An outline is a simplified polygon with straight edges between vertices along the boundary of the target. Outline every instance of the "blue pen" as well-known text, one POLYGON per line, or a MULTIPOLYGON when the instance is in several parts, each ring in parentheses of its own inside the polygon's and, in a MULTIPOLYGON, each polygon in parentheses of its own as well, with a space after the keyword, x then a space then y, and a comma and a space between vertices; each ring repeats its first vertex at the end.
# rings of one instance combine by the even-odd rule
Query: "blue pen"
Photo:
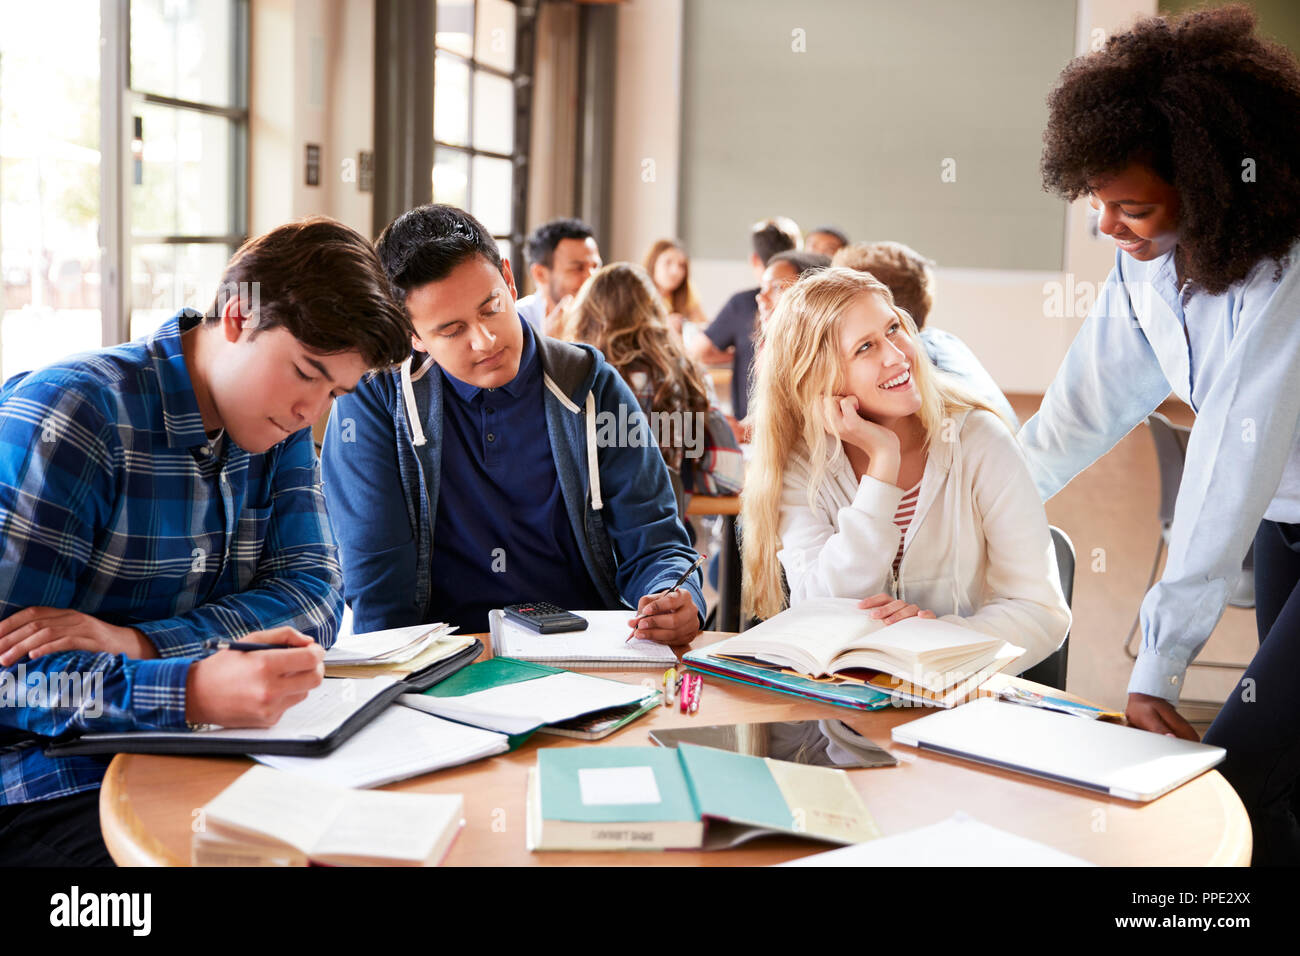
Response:
POLYGON ((229 641, 218 639, 207 639, 204 643, 205 649, 212 650, 226 649, 247 652, 278 649, 287 649, 293 646, 285 644, 272 644, 253 642, 229 641))

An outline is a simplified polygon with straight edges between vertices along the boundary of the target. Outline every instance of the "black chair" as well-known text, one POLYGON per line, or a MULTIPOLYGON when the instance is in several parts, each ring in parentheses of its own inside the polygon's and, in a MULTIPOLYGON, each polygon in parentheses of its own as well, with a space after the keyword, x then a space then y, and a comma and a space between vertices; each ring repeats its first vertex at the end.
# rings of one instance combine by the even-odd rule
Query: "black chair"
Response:
MULTIPOLYGON (((1061 690, 1066 690, 1069 633, 1068 631, 1059 648, 1047 658, 1021 674, 1022 678, 1061 690)), ((1067 534, 1053 525, 1050 530, 1057 561, 1061 587, 1067 606, 1071 606, 1076 562, 1075 550, 1067 534)))

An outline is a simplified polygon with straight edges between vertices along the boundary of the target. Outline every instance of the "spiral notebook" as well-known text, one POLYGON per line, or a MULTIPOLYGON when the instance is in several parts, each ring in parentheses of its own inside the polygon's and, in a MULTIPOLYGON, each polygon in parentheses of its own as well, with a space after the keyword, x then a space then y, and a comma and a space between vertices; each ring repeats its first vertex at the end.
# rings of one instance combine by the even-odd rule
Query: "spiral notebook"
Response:
POLYGON ((501 609, 489 612, 489 624, 494 654, 558 667, 588 670, 612 670, 673 667, 678 663, 677 655, 668 646, 642 639, 626 641, 631 631, 627 623, 636 615, 632 610, 574 611, 588 622, 587 630, 549 634, 538 634, 504 618, 501 609))

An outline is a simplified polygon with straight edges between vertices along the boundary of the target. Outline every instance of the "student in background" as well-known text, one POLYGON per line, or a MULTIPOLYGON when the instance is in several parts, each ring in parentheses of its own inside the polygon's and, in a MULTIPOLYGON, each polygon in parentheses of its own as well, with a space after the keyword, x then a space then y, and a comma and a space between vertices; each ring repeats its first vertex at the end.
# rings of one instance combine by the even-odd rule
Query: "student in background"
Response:
POLYGON ((654 426, 652 430, 668 467, 680 473, 687 492, 696 492, 694 469, 700 465, 705 451, 705 419, 714 403, 711 384, 698 366, 686 356, 679 338, 673 333, 654 285, 644 269, 625 262, 605 266, 586 283, 565 313, 558 338, 589 344, 599 349, 629 385, 641 409, 654 426))
POLYGON ((811 597, 857 597, 872 616, 891 624, 911 616, 938 617, 1009 641, 1027 651, 1013 666, 1017 673, 1050 656, 1066 636, 1071 618, 1061 591, 1047 519, 1010 429, 980 401, 933 374, 909 315, 894 305, 889 289, 869 275, 840 267, 805 276, 785 293, 767 329, 753 397, 754 448, 746 474, 742 511, 745 612, 766 619, 785 607, 781 573, 784 569, 791 606, 811 597))
POLYGON ((107 762, 95 757, 46 758, 41 745, 57 734, 147 729, 184 731, 189 723, 268 727, 322 679, 323 649, 333 643, 341 612, 341 576, 326 517, 310 429, 334 397, 353 389, 364 372, 404 358, 411 326, 389 296, 387 279, 368 241, 337 221, 312 219, 279 228, 242 246, 230 262, 208 315, 183 309, 147 339, 83 354, 9 380, 0 392, 0 676, 7 680, 81 678, 82 700, 61 699, 44 706, 0 706, 0 864, 109 865, 98 821, 99 788, 107 762), (204 657, 204 638, 245 638, 286 647, 254 654, 223 650, 204 657))
POLYGON ((1005 396, 968 346, 952 333, 926 325, 933 302, 933 262, 904 244, 895 242, 857 243, 840 250, 833 259, 835 265, 868 272, 889 287, 897 305, 909 313, 920 333, 920 339, 933 365, 940 371, 959 379, 963 387, 978 397, 1016 429, 1020 422, 1005 396))
POLYGON ((546 335, 551 335, 559 313, 590 275, 602 266, 601 256, 592 229, 579 219, 567 218, 550 221, 538 227, 527 239, 525 249, 530 266, 529 271, 537 291, 515 302, 516 311, 535 329, 546 335))
POLYGON ((1239 6, 1200 11, 1177 20, 1147 19, 1108 40, 1104 49, 1071 62, 1051 96, 1042 167, 1046 187, 1070 200, 1086 194, 1101 214, 1098 228, 1116 242, 1115 265, 1036 414, 1019 434, 1038 489, 1048 499, 1137 425, 1173 391, 1195 411, 1164 573, 1141 604, 1142 645, 1128 688, 1127 719, 1135 726, 1194 740, 1196 733, 1175 709, 1186 671, 1215 628, 1253 537, 1259 650, 1204 739, 1228 749, 1220 770, 1237 791, 1252 819, 1255 863, 1300 863, 1300 698, 1295 687, 1300 668, 1300 365, 1300 184, 1294 163, 1300 150, 1300 68, 1287 50, 1256 35, 1253 13, 1239 6))
POLYGON ((757 307, 757 319, 761 349, 761 335, 786 290, 800 278, 810 272, 829 267, 832 260, 825 255, 806 251, 792 250, 774 255, 769 261, 761 277, 759 291, 756 297, 757 307))
POLYGON ((645 257, 643 264, 644 270, 651 278, 659 295, 665 304, 669 326, 680 335, 685 323, 704 324, 707 320, 689 277, 689 260, 684 249, 675 240, 661 239, 653 244, 645 257))
POLYGON ((848 237, 839 229, 829 226, 820 226, 808 232, 805 236, 803 248, 808 252, 829 257, 833 257, 838 251, 849 244, 848 237))
MULTIPOLYGON (((744 420, 747 414, 751 371, 755 344, 758 288, 751 288, 734 294, 723 307, 710 325, 690 344, 691 356, 703 364, 733 363, 733 374, 731 388, 732 415, 738 420, 744 420)), ((797 225, 792 220, 782 217, 760 221, 752 227, 750 265, 756 280, 760 280, 769 260, 778 253, 799 248, 800 237, 797 225)))
POLYGON ((469 213, 447 205, 425 205, 398 217, 378 239, 379 255, 414 324, 413 350, 399 370, 371 378, 334 407, 323 448, 325 487, 342 557, 346 595, 359 631, 441 621, 458 625, 463 632, 486 632, 488 610, 521 601, 547 601, 572 609, 637 607, 639 636, 669 644, 687 644, 699 630, 705 607, 696 574, 679 590, 665 592, 697 558, 680 521, 668 472, 632 393, 598 350, 542 336, 515 314, 513 277, 490 235, 469 213))

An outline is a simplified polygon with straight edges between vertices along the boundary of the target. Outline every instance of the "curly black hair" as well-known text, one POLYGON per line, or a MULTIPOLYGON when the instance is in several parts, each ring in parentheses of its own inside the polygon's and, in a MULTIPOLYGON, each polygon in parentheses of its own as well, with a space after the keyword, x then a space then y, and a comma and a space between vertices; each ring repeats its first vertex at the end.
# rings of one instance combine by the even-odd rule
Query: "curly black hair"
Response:
POLYGON ((1138 162, 1148 166, 1176 189, 1180 200, 1178 255, 1183 274, 1214 295, 1245 277, 1260 260, 1273 259, 1280 268, 1300 232, 1300 65, 1287 49, 1255 34, 1255 16, 1249 8, 1236 5, 1192 12, 1177 19, 1149 18, 1110 38, 1103 49, 1070 62, 1048 99, 1049 117, 1041 166, 1044 188, 1072 200, 1089 191, 1089 182, 1138 162))

